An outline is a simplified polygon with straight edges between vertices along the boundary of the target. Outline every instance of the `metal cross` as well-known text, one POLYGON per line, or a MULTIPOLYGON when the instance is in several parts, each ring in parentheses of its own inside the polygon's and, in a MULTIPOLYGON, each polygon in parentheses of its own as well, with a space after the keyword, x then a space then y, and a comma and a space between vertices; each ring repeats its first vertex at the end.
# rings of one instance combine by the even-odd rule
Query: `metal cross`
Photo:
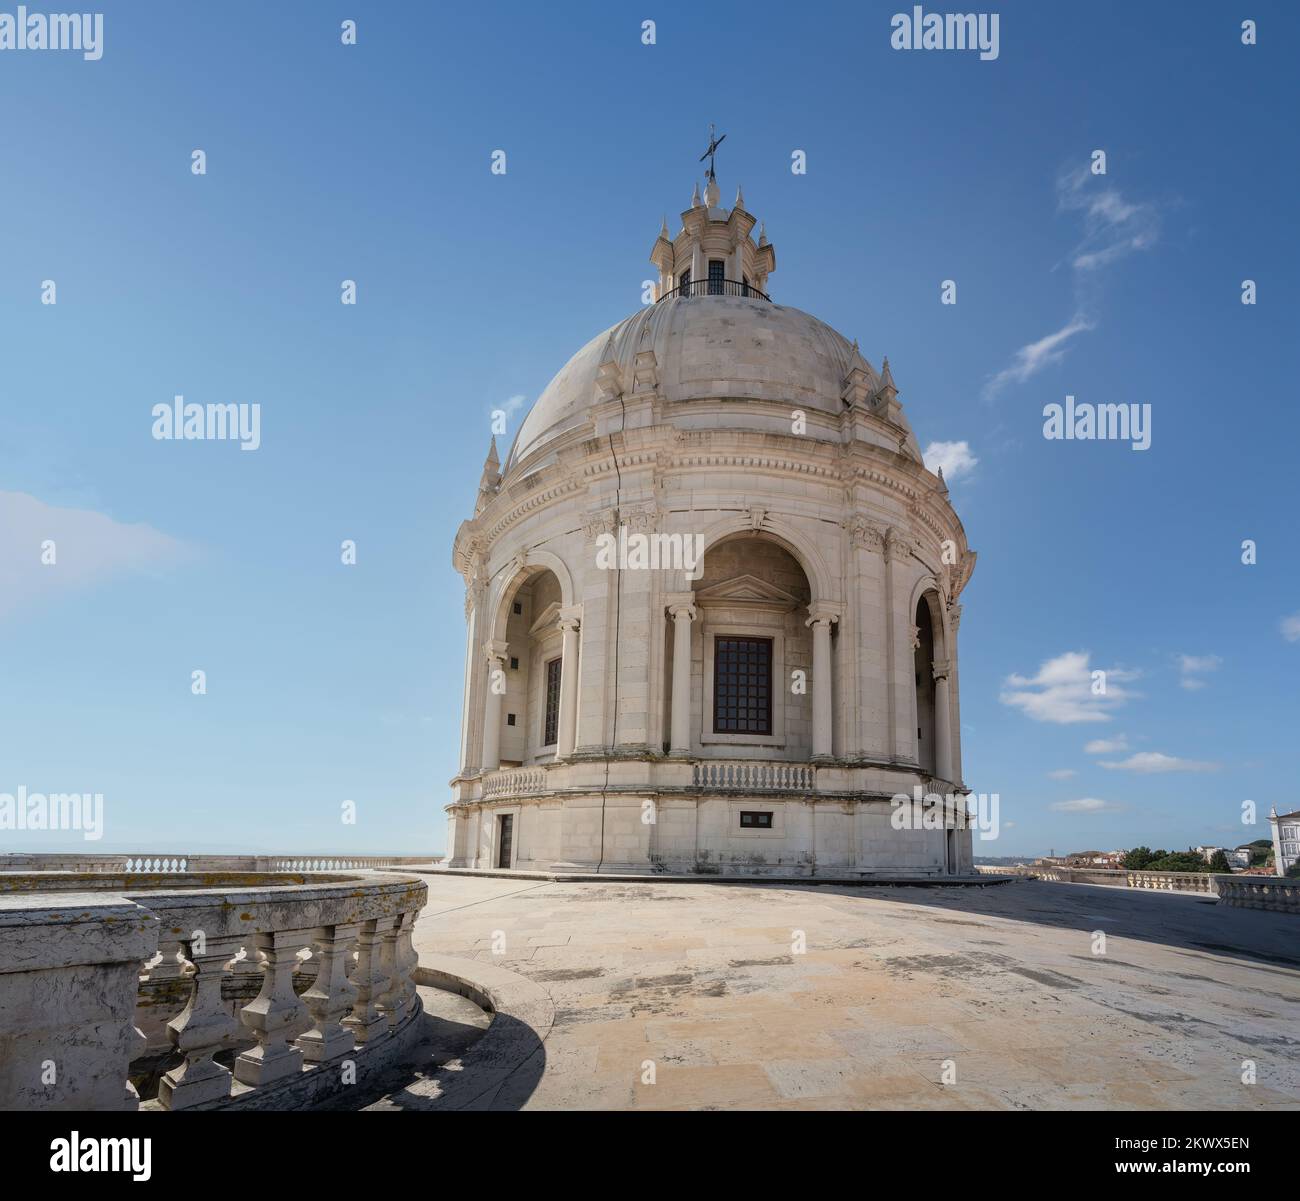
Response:
POLYGON ((710 143, 708 148, 700 158, 701 163, 707 158, 709 162, 708 177, 711 182, 715 179, 714 166, 714 156, 718 147, 725 138, 725 133, 720 137, 714 137, 714 123, 710 123, 710 143))

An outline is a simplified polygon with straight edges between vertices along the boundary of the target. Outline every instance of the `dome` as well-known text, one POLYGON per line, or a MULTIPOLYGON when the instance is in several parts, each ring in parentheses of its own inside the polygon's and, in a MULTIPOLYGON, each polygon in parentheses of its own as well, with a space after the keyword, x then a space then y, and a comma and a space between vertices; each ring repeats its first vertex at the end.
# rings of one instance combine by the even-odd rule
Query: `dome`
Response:
POLYGON ((853 344, 822 321, 798 309, 742 296, 671 296, 650 305, 592 339, 578 351, 550 382, 522 423, 507 462, 507 469, 563 434, 587 424, 589 409, 602 398, 597 385, 604 362, 615 364, 617 387, 627 394, 633 392, 637 355, 652 350, 660 395, 669 403, 698 399, 725 398, 765 400, 838 416, 845 406, 842 397, 846 376, 856 366, 865 372, 873 389, 880 379, 853 344))

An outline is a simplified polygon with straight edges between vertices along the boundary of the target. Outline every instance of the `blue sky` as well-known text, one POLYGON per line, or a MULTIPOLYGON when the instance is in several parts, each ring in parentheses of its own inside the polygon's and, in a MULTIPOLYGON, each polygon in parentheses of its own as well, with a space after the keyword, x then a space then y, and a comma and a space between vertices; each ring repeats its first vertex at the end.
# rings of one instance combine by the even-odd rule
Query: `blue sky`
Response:
POLYGON ((1300 30, 1293 5, 1000 3, 1000 57, 891 49, 892 4, 190 5, 104 3, 104 55, 0 50, 0 222, 0 673, 0 790, 103 792, 107 832, 93 847, 76 835, 3 834, 0 849, 403 851, 440 850, 459 731, 464 586, 449 564, 454 529, 471 510, 494 407, 536 395, 577 347, 637 307, 659 221, 686 208, 711 120, 728 136, 717 163, 725 201, 738 183, 778 249, 773 298, 812 312, 890 363, 920 443, 966 443, 951 491, 980 562, 964 598, 961 672, 965 773, 971 788, 1001 795, 1004 834, 977 854, 1245 841, 1240 802, 1292 809, 1300 638, 1295 475, 1297 86, 1288 62, 1300 30), (196 403, 260 403, 262 446, 153 440, 151 408, 180 393, 196 403), (1044 440, 1042 408, 1069 395, 1081 402, 1151 403, 1153 445, 1044 440), (46 529, 68 550, 52 569, 32 558, 46 529), (1113 673, 1104 703, 1080 688, 1092 668, 1113 673), (1259 20, 1259 45, 1240 44, 1241 17, 1259 20), (1107 175, 1082 175, 1095 148, 1107 151, 1107 175), (342 19, 358 20, 358 45, 340 45, 342 19), (357 280, 358 304, 340 304, 341 280, 357 280), (340 564, 341 540, 357 541, 357 565, 340 564), (957 281, 957 304, 940 305, 942 280, 957 281), (1258 563, 1241 564, 1242 539, 1258 543, 1258 563), (207 152, 207 175, 190 173, 193 149, 207 152), (1246 278, 1258 282, 1258 304, 1239 302, 1246 278), (505 176, 488 171, 494 149, 507 151, 505 176), (42 280, 56 281, 57 305, 41 304, 42 280), (207 672, 207 695, 191 694, 192 671, 207 672), (807 152, 807 175, 790 172, 794 149, 807 152))

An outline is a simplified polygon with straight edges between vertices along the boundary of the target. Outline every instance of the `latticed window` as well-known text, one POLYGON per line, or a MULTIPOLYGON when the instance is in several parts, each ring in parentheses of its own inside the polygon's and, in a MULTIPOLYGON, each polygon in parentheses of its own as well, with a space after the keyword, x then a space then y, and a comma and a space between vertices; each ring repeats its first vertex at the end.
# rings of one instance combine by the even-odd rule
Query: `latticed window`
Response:
POLYGON ((554 745, 558 738, 558 725, 560 702, 560 683, 562 658, 555 658, 545 664, 545 712, 543 745, 554 745))
POLYGON ((714 687, 714 732, 759 735, 769 735, 771 731, 772 639, 718 637, 715 642, 714 687))
POLYGON ((690 269, 686 269, 680 274, 679 281, 679 296, 684 297, 689 297, 691 293, 690 285, 691 281, 691 273, 690 269))
POLYGON ((721 295, 724 291, 725 269, 725 260, 710 260, 708 264, 708 291, 710 295, 721 295))

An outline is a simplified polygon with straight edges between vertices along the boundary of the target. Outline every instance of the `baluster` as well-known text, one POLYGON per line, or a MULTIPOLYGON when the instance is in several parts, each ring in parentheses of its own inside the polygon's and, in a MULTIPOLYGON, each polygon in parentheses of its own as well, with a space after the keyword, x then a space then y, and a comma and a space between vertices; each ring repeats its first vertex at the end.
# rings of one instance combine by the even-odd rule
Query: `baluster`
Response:
POLYGON ((343 1020, 343 1024, 352 1031, 357 1043, 365 1044, 379 1041, 387 1036, 387 1021, 378 1004, 390 985, 390 973, 385 973, 383 965, 383 946, 386 936, 397 920, 394 916, 366 921, 358 937, 358 956, 356 966, 350 978, 356 989, 357 997, 351 1016, 343 1020))
POLYGON ((313 1026, 298 1038, 295 1044, 309 1063, 327 1063, 351 1052, 356 1044, 353 1031, 342 1024, 357 998, 357 988, 347 979, 347 969, 360 924, 354 923, 316 928, 312 936, 313 955, 320 963, 315 982, 301 997, 313 1017, 313 1026))
POLYGON ((231 1072, 213 1060, 213 1055, 231 1045, 240 1026, 226 1009, 221 997, 222 967, 238 951, 239 939, 208 939, 201 954, 190 941, 182 940, 180 945, 193 970, 193 985, 184 1011, 167 1024, 172 1045, 185 1057, 184 1062, 165 1073, 159 1085, 158 1100, 165 1109, 178 1110, 226 1098, 230 1095, 231 1072))
POLYGON ((413 1008, 417 1011, 422 1007, 414 974, 419 962, 419 957, 413 946, 413 933, 419 910, 412 910, 402 914, 397 943, 397 964, 402 986, 400 1001, 403 1019, 413 1008))
POLYGON ((378 999, 379 1007, 385 1018, 390 1033, 396 1028, 405 1012, 405 973, 402 966, 403 952, 399 944, 403 924, 408 916, 400 913, 393 921, 391 928, 385 932, 381 956, 381 969, 387 977, 388 982, 378 999))
POLYGON ((265 956, 261 991, 254 1000, 245 1005, 240 1015, 241 1020, 256 1036, 258 1045, 239 1055, 235 1062, 235 1077, 243 1084, 260 1086, 299 1072, 302 1066, 302 1052, 288 1042, 304 1014, 304 1006, 293 991, 293 972, 297 962, 297 952, 307 939, 304 931, 259 932, 256 936, 256 946, 265 956))

